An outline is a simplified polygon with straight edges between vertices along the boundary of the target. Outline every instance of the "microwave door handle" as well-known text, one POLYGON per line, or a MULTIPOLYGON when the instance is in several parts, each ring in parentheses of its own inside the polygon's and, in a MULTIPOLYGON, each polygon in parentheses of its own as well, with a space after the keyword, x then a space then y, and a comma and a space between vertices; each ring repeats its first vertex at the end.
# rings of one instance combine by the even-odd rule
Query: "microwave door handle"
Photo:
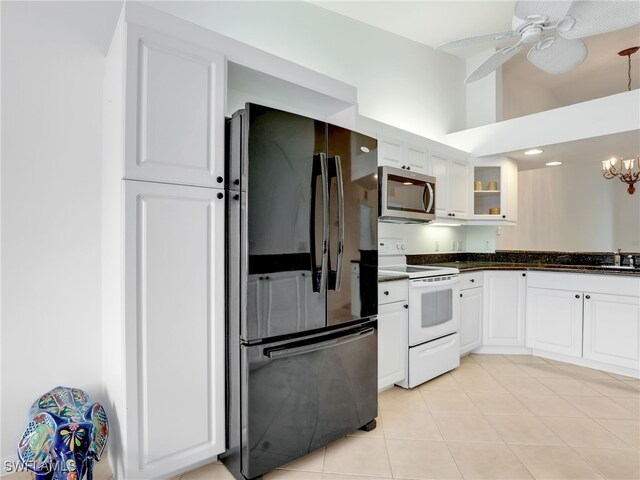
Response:
POLYGON ((422 201, 423 203, 423 207, 426 213, 430 212, 433 206, 434 200, 434 193, 430 183, 428 181, 425 185, 423 193, 423 197, 422 201), (427 193, 427 189, 429 193, 429 202, 428 206, 425 206, 425 198, 427 193))
POLYGON ((325 153, 319 153, 321 172, 323 196, 323 224, 322 247, 322 258, 320 284, 320 293, 322 294, 326 293, 328 276, 328 250, 329 218, 329 183, 327 161, 327 157, 325 153))
POLYGON ((336 272, 334 290, 339 292, 341 289, 342 271, 343 267, 345 231, 344 204, 344 189, 342 169, 340 156, 336 155, 335 160, 337 187, 338 219, 338 253, 336 267, 336 272))

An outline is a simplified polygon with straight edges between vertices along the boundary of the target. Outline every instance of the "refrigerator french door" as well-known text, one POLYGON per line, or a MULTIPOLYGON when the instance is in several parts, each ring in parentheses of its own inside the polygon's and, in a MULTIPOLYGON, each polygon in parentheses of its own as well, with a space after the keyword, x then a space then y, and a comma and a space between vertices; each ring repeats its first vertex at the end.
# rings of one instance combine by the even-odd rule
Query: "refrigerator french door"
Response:
POLYGON ((228 362, 228 450, 223 459, 236 478, 254 478, 364 426, 372 426, 377 412, 377 143, 375 139, 313 119, 249 103, 228 121, 227 142, 228 164, 228 362), (350 275, 352 261, 360 264, 360 288, 352 292, 350 275), (361 308, 352 313, 353 302, 361 308))

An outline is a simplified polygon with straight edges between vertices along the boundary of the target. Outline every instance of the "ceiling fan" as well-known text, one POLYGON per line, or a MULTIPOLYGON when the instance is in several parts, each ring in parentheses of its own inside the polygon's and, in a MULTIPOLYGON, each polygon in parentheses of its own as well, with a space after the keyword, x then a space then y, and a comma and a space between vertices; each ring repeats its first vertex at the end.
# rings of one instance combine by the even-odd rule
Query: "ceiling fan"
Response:
POLYGON ((435 48, 444 49, 467 46, 510 38, 519 38, 515 44, 499 49, 472 72, 465 80, 466 84, 479 80, 498 68, 519 52, 526 45, 532 45, 526 58, 537 67, 547 73, 558 74, 566 72, 580 65, 587 57, 587 48, 582 38, 622 29, 640 23, 640 2, 636 0, 518 0, 515 6, 511 31, 473 37, 441 44, 435 48))

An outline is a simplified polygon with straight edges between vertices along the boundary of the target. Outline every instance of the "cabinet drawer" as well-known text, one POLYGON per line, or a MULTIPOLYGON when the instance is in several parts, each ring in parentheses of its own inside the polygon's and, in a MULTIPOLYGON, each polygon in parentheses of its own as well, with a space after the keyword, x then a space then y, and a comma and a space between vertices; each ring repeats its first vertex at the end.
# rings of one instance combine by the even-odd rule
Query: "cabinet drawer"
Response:
POLYGON ((459 275, 460 283, 460 289, 462 290, 470 288, 481 287, 483 284, 483 271, 479 271, 475 272, 462 273, 459 275))
POLYGON ((402 301, 407 301, 408 295, 408 282, 404 280, 397 281, 383 282, 378 284, 378 301, 379 305, 402 301))

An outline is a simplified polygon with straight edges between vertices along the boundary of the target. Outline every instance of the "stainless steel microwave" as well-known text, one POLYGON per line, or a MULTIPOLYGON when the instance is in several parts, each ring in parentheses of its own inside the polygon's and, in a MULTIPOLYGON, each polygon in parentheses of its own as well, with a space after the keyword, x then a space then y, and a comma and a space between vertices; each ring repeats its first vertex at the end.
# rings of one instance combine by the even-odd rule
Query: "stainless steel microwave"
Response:
POLYGON ((379 220, 387 222, 400 223, 427 223, 435 220, 435 206, 436 178, 398 168, 383 166, 378 168, 379 198, 379 220))

